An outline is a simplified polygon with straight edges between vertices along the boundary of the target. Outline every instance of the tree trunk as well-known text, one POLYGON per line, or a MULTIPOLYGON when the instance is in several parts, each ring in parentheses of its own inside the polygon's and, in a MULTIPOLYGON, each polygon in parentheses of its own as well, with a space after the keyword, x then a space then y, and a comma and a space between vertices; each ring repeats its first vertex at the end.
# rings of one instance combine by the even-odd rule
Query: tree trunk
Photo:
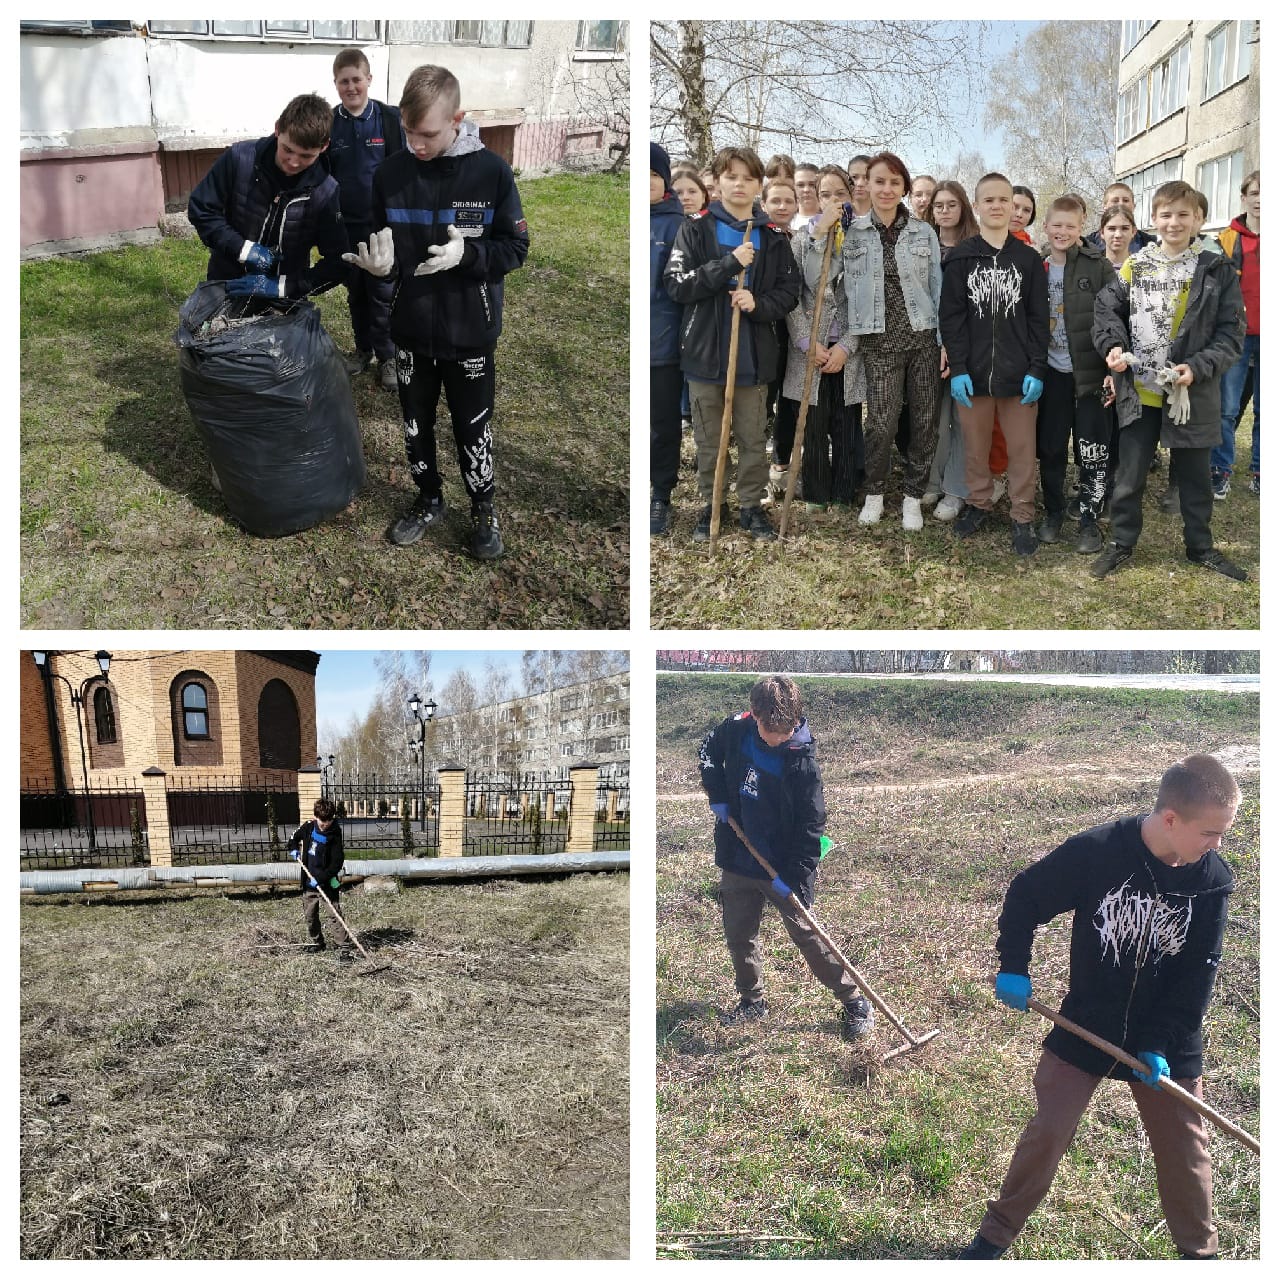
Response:
POLYGON ((709 165, 713 155, 711 121, 706 102, 704 22, 695 20, 679 21, 680 41, 679 61, 680 75, 680 114, 687 143, 694 161, 700 169, 709 165))

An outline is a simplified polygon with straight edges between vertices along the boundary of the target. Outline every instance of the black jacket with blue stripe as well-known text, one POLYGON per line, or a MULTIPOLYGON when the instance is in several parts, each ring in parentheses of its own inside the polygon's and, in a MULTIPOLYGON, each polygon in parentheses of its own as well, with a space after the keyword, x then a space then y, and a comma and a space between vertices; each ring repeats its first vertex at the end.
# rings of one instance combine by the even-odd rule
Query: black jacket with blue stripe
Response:
POLYGON ((397 346, 434 358, 455 361, 492 352, 502 331, 503 277, 523 265, 530 244, 513 173, 504 159, 480 146, 463 154, 445 155, 424 162, 407 149, 384 160, 373 177, 373 227, 393 230, 397 287, 391 313, 391 335, 397 346), (455 224, 465 238, 463 258, 455 268, 415 277, 415 268, 428 259, 429 247, 448 244, 448 227, 455 224))
MULTIPOLYGON (((814 743, 805 720, 779 748, 770 748, 760 737, 750 711, 723 721, 705 736, 698 751, 701 782, 711 804, 724 803, 756 849, 768 860, 781 879, 809 906, 813 901, 813 883, 821 856, 821 838, 826 825, 826 810, 814 743)), ((751 878, 770 879, 727 823, 715 823, 715 863, 723 869, 751 878)))

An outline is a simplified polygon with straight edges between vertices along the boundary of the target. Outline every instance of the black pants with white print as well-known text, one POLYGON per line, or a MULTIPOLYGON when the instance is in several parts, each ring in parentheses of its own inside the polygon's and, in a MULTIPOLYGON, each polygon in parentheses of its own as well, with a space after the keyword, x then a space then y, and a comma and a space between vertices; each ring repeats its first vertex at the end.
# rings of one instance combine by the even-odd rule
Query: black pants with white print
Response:
POLYGON ((443 388, 451 419, 459 466, 466 491, 473 504, 493 500, 494 488, 491 426, 495 391, 495 370, 493 353, 452 361, 436 359, 408 349, 396 347, 396 364, 408 462, 414 482, 429 500, 442 496, 442 480, 438 469, 435 426, 440 393, 443 388))

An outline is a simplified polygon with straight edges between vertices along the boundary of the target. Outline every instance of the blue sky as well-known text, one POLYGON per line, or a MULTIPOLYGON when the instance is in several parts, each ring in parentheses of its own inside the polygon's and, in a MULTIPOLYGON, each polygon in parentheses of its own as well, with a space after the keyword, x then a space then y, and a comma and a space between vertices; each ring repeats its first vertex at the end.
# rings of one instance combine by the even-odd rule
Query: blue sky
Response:
MULTIPOLYGON (((321 725, 329 724, 339 730, 344 729, 352 715, 364 716, 377 694, 379 681, 374 665, 375 651, 323 650, 316 678, 317 715, 321 725)), ((477 682, 482 678, 486 659, 491 659, 508 668, 514 684, 519 685, 521 650, 483 651, 450 651, 432 650, 431 673, 436 696, 454 671, 460 668, 467 669, 477 682)))

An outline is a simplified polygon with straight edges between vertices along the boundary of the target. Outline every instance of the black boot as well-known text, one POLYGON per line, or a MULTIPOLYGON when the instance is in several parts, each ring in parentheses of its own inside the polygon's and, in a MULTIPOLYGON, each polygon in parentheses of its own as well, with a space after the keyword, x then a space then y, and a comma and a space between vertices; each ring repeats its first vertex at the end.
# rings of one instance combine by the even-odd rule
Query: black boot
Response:
POLYGON ((739 513, 739 524, 741 528, 749 532, 754 539, 761 540, 775 540, 777 535, 764 513, 762 508, 758 506, 741 509, 739 513))
POLYGON ((499 530, 497 519, 491 502, 476 502, 472 508, 472 527, 471 546, 472 554, 479 560, 491 560, 499 558, 503 554, 504 546, 499 530))
POLYGON ((979 1233, 967 1247, 957 1255, 957 1260, 995 1260, 1001 1258, 1007 1251, 1007 1247, 996 1246, 979 1233))

